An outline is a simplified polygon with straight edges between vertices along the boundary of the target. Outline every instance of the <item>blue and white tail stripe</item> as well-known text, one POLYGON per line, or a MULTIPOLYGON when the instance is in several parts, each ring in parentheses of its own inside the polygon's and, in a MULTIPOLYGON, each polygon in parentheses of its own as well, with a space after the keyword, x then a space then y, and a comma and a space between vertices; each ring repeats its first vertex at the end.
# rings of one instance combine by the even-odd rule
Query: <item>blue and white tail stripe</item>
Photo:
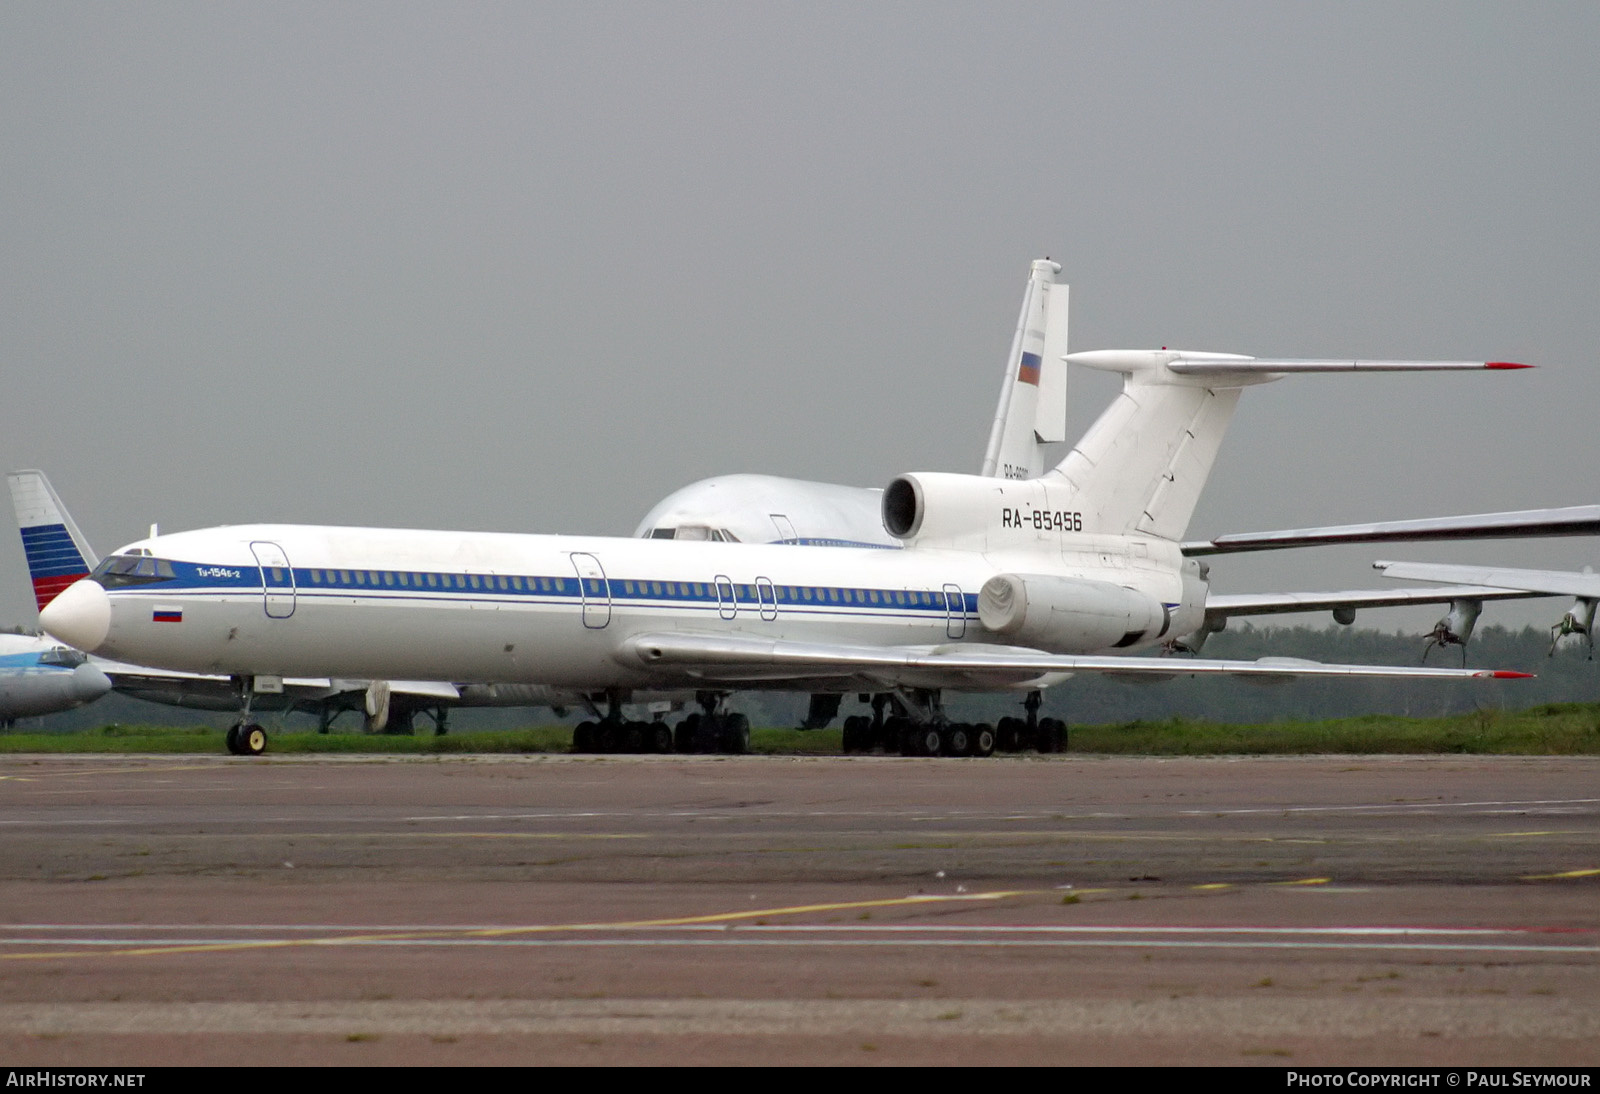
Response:
POLYGON ((38 608, 42 608, 64 589, 90 572, 90 568, 63 525, 21 528, 22 540, 38 608))
POLYGON ((8 480, 38 608, 42 609, 63 590, 92 571, 97 561, 70 517, 66 513, 42 472, 28 470, 9 473, 8 480))

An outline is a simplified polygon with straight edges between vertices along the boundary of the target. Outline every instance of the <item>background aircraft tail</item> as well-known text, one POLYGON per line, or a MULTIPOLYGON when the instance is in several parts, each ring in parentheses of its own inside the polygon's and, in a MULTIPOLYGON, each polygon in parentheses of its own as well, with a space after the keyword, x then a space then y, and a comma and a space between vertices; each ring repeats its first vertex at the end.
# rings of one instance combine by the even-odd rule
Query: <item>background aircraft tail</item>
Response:
POLYGON ((63 506, 43 472, 35 470, 11 472, 7 477, 38 607, 42 609, 64 589, 91 572, 98 563, 98 558, 63 506))
POLYGON ((1005 368, 1001 393, 980 474, 989 477, 1026 480, 1044 474, 1046 467, 1043 445, 1066 440, 1066 366, 1062 358, 1067 351, 1068 285, 1055 281, 1061 265, 1047 259, 1033 261, 1018 323, 1005 368))
POLYGON ((1125 374, 1123 391, 1047 478, 1047 483, 1064 482, 1072 492, 1069 507, 1083 512, 1086 526, 1108 533, 1146 534, 1176 541, 1184 534, 1244 387, 1276 380, 1289 373, 1325 372, 1478 370, 1528 367, 1502 362, 1450 362, 1258 359, 1230 354, 1113 350, 1069 354, 1067 362, 1125 374))

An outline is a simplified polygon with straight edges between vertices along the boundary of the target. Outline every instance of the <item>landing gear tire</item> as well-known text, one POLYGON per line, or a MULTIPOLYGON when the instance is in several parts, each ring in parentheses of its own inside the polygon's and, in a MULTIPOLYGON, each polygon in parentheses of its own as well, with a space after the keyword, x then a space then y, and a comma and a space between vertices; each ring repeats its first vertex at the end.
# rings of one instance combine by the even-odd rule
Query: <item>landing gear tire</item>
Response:
POLYGON ((843 731, 843 751, 848 754, 866 752, 871 748, 871 720, 865 716, 857 715, 846 718, 843 731))
POLYGON ((1055 718, 1043 718, 1038 721, 1036 740, 1036 748, 1041 753, 1049 753, 1065 751, 1068 743, 1068 735, 1065 723, 1055 718))
POLYGON ((616 725, 609 722, 603 721, 597 725, 594 736, 595 751, 608 754, 616 752, 618 747, 618 729, 616 725))
POLYGON ((1026 724, 1022 719, 1007 716, 1000 719, 995 734, 995 746, 999 751, 1012 752, 1019 751, 1022 747, 1022 736, 1026 729, 1026 724))
POLYGON ((265 751, 267 744, 267 733, 261 725, 252 724, 239 727, 236 737, 236 749, 238 755, 254 756, 261 755, 265 751))
POLYGON ((992 756, 996 748, 996 734, 994 728, 987 724, 979 724, 974 727, 972 738, 972 745, 973 755, 980 757, 987 757, 992 756))
POLYGON ((701 718, 699 713, 688 715, 674 730, 674 748, 679 753, 689 753, 694 751, 695 743, 701 718))
POLYGON ((745 715, 735 713, 724 717, 719 743, 721 752, 743 755, 749 752, 750 733, 748 719, 745 715))
POLYGON ((912 755, 926 757, 932 757, 940 755, 943 743, 941 732, 938 728, 931 726, 923 726, 913 730, 910 735, 913 748, 912 755))
POLYGON ((592 721, 585 721, 580 723, 575 727, 573 735, 573 752, 588 753, 595 751, 595 737, 596 723, 592 721))
POLYGON ((238 742, 239 732, 242 727, 242 723, 235 723, 226 730, 225 742, 227 750, 230 754, 237 755, 241 755, 238 742))
POLYGON ((653 751, 662 754, 672 753, 674 746, 674 741, 672 729, 664 723, 655 723, 651 729, 650 741, 653 751))
POLYGON ((885 720, 885 750, 907 756, 914 756, 912 734, 914 727, 908 718, 896 715, 885 720))
POLYGON ((643 723, 629 722, 623 726, 619 735, 620 739, 620 751, 628 753, 639 753, 645 751, 645 734, 648 726, 643 723))
POLYGON ((950 756, 965 756, 970 754, 972 747, 970 727, 962 723, 954 723, 943 728, 940 732, 941 747, 944 754, 950 756))

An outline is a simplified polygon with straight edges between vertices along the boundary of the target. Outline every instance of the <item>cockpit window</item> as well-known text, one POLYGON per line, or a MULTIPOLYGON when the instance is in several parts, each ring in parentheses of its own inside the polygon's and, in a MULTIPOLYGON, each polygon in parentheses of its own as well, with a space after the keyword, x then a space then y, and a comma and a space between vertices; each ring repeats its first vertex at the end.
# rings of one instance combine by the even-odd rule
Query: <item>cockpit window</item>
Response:
POLYGON ((713 528, 707 525, 696 525, 692 524, 673 527, 659 527, 650 531, 648 539, 673 539, 685 541, 741 542, 729 529, 713 528))
POLYGON ((152 557, 147 553, 142 553, 110 556, 103 561, 90 576, 105 588, 158 582, 173 579, 175 575, 172 565, 169 561, 152 557))

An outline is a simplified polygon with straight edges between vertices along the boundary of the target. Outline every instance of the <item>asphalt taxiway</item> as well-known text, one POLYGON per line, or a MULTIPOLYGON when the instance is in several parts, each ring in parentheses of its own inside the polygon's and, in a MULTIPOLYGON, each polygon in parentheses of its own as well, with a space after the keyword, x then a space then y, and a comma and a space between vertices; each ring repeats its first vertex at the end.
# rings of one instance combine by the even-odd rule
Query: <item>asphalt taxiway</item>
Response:
POLYGON ((1004 758, 976 761, 886 758, 564 757, 409 759, 10 756, 0 759, 0 1049, 14 1064, 639 1062, 1075 1062, 1595 1064, 1600 1057, 1600 763, 1593 758, 1333 757, 1252 759, 1004 758))

